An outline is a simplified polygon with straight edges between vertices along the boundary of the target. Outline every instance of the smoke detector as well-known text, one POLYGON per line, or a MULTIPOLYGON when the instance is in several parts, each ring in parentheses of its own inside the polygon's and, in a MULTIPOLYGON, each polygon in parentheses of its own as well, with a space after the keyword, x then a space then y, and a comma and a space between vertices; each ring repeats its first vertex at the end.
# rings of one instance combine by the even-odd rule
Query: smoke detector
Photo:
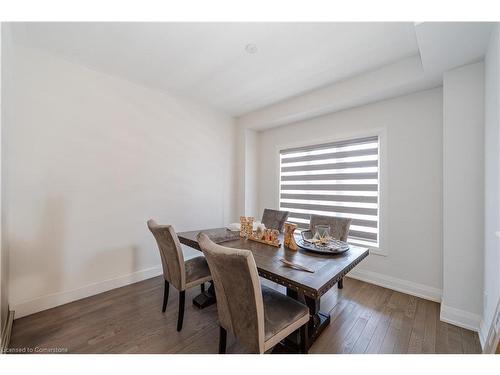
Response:
POLYGON ((254 54, 257 53, 258 49, 257 50, 257 45, 252 43, 250 43, 245 46, 245 51, 250 54, 254 54))

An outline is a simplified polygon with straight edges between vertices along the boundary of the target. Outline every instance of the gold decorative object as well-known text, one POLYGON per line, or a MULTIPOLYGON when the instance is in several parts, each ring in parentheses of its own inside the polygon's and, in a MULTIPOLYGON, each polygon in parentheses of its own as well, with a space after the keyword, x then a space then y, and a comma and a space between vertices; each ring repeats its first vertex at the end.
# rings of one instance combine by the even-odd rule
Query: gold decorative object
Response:
POLYGON ((253 236, 253 227, 254 217, 247 217, 247 237, 253 236))
POLYGON ((248 237, 253 235, 253 223, 254 219, 253 217, 249 217, 241 216, 240 219, 240 237, 248 237))
POLYGON ((285 223, 284 226, 284 246, 292 250, 298 250, 298 246, 295 240, 294 233, 294 232, 297 227, 297 225, 292 223, 285 223))
POLYGON ((253 227, 254 217, 250 217, 240 216, 240 236, 248 239, 254 241, 266 244, 277 247, 282 246, 279 242, 279 231, 277 230, 265 229, 265 226, 262 225, 258 226, 256 232, 253 231, 253 227))
POLYGON ((258 226, 257 227, 255 234, 258 239, 262 239, 264 236, 265 226, 262 224, 258 226))

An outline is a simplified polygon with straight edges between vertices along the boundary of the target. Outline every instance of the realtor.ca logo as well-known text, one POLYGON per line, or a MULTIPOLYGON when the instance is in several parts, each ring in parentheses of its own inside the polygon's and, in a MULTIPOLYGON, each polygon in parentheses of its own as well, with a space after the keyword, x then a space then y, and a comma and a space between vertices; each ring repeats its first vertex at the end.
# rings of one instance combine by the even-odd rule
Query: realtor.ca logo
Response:
POLYGON ((5 353, 10 354, 49 354, 68 353, 68 348, 60 347, 19 347, 17 348, 9 348, 5 349, 5 353))

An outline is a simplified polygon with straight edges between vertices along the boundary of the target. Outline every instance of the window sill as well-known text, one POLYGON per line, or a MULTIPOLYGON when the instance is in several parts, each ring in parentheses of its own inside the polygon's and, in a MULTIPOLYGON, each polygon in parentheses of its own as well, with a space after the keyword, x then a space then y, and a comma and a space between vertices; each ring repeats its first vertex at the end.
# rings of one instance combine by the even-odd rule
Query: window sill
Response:
POLYGON ((370 252, 370 254, 373 254, 383 256, 388 256, 388 252, 387 251, 382 249, 378 246, 371 246, 368 244, 359 243, 355 241, 352 242, 348 240, 348 244, 352 244, 352 245, 364 248, 368 248, 370 252))
POLYGON ((373 247, 368 247, 370 254, 372 254, 386 257, 387 255, 388 257, 388 252, 379 248, 373 247))

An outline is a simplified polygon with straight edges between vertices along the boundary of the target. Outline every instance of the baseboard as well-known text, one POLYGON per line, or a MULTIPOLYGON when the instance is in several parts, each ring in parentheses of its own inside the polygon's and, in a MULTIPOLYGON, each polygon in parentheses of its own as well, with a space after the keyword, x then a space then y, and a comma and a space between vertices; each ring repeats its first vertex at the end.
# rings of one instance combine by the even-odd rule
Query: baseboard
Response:
POLYGON ((16 318, 20 318, 38 312, 45 310, 71 302, 94 295, 137 282, 157 276, 162 274, 162 269, 161 264, 153 267, 99 282, 90 284, 83 287, 67 291, 46 295, 32 300, 12 303, 12 307, 16 312, 16 318))
POLYGON ((354 269, 346 275, 349 277, 380 286, 393 290, 425 299, 437 302, 441 302, 442 290, 429 286, 393 277, 374 272, 361 269, 354 269))
POLYGON ((8 311, 7 319, 3 331, 1 332, 0 341, 0 353, 5 353, 9 346, 12 329, 13 322, 15 313, 11 310, 8 311))
POLYGON ((467 311, 448 306, 442 303, 441 305, 440 320, 463 328, 475 331, 479 333, 480 332, 479 327, 480 329, 481 316, 467 311))
POLYGON ((484 321, 483 319, 482 319, 479 326, 478 334, 482 350, 484 351, 486 347, 487 341, 489 334, 490 329, 484 321))
POLYGON ((480 323, 479 332, 478 332, 483 353, 490 354, 495 353, 497 345, 500 340, 500 298, 497 303, 495 311, 493 317, 489 318, 489 323, 483 318, 480 323))

